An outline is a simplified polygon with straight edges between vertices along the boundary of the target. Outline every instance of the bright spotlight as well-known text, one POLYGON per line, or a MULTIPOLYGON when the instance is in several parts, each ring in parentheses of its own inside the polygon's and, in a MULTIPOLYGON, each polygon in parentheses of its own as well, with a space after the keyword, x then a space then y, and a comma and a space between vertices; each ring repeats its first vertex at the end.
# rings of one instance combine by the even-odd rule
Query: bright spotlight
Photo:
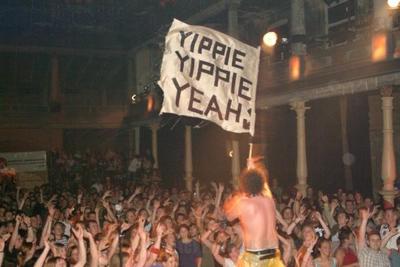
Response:
POLYGON ((137 100, 136 99, 137 95, 135 94, 133 94, 131 98, 132 102, 132 104, 135 104, 137 100))
POLYGON ((372 40, 371 51, 372 49, 372 61, 375 62, 381 61, 387 59, 388 52, 387 49, 387 35, 384 33, 377 33, 373 35, 372 40))
POLYGON ((274 32, 270 32, 266 33, 263 37, 263 41, 266 46, 271 47, 275 46, 277 42, 278 38, 278 35, 274 32))
POLYGON ((387 0, 387 3, 390 8, 394 8, 393 9, 398 7, 399 6, 400 0, 387 0))
POLYGON ((295 55, 290 58, 289 63, 290 79, 292 80, 296 80, 300 79, 301 73, 301 60, 299 56, 295 56, 295 55))

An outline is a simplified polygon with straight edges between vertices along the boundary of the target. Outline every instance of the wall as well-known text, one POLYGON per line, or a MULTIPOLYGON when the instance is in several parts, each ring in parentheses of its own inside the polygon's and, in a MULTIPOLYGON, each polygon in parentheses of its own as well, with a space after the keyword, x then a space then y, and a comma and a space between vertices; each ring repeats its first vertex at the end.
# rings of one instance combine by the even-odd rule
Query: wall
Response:
POLYGON ((63 133, 62 129, 55 129, 33 128, 14 129, 10 128, 0 129, 0 151, 5 152, 17 152, 30 151, 45 150, 58 149, 62 148, 63 144, 63 133))

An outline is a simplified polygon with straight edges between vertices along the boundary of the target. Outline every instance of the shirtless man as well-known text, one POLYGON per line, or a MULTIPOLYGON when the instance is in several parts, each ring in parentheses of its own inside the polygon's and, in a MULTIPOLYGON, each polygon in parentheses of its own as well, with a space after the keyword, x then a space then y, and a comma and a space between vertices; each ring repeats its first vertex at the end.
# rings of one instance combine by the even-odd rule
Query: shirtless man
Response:
POLYGON ((240 177, 240 191, 234 196, 226 201, 224 205, 224 209, 228 220, 239 219, 243 234, 244 246, 245 251, 241 254, 237 263, 237 267, 283 267, 278 246, 278 238, 276 230, 276 221, 275 204, 267 183, 267 170, 262 166, 252 164, 247 170, 243 171, 240 177))

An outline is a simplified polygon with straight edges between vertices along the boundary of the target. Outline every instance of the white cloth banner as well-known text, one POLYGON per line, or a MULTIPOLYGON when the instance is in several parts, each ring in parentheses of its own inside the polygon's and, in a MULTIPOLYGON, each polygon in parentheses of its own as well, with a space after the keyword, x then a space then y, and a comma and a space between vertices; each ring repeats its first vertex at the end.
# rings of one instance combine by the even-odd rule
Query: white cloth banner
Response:
POLYGON ((189 25, 175 19, 170 28, 165 41, 165 49, 162 62, 159 85, 164 93, 163 105, 160 113, 172 113, 192 117, 196 117, 211 121, 229 131, 239 133, 249 133, 254 136, 255 120, 255 103, 260 49, 249 46, 227 35, 205 27, 189 25))

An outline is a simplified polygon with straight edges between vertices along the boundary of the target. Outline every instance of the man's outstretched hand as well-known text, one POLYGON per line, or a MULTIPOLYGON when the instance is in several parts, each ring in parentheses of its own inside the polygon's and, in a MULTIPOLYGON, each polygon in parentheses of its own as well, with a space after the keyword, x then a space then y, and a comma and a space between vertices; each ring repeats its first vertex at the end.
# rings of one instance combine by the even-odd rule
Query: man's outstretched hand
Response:
POLYGON ((247 169, 254 169, 258 167, 258 165, 263 164, 262 162, 264 158, 263 156, 255 156, 257 157, 252 157, 247 159, 247 169))

